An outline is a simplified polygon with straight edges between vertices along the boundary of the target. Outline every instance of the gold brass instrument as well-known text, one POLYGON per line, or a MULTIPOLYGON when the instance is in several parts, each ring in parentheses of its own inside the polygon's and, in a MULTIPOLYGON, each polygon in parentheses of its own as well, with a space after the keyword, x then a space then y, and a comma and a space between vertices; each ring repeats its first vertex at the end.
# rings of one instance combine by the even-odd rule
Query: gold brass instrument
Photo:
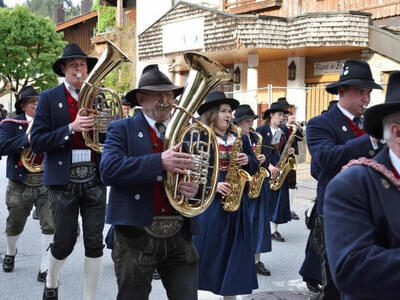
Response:
MULTIPOLYGON (((22 150, 20 158, 23 165, 28 171, 32 173, 36 173, 43 172, 44 165, 43 161, 39 164, 35 163, 35 160, 37 156, 38 155, 33 152, 32 151, 30 147, 22 150)), ((33 120, 29 125, 27 129, 26 134, 29 135, 33 124, 33 120)))
MULTIPOLYGON (((264 167, 260 167, 259 171, 252 176, 252 179, 249 184, 249 189, 248 194, 249 198, 258 198, 260 194, 263 183, 265 178, 270 176, 270 175, 269 171, 265 168, 264 167)), ((258 140, 256 144, 255 153, 256 157, 257 157, 261 154, 262 142, 263 139, 261 134, 260 134, 253 129, 250 131, 253 132, 258 138, 258 140)))
POLYGON ((236 132, 237 136, 233 144, 232 151, 230 155, 229 165, 225 179, 225 182, 230 183, 231 187, 231 193, 226 196, 222 196, 222 206, 223 210, 231 212, 236 211, 239 209, 245 186, 247 181, 251 181, 252 177, 248 172, 240 168, 236 160, 239 153, 241 153, 242 143, 242 131, 240 127, 233 124, 231 124, 231 129, 236 132))
POLYGON ((178 151, 184 150, 192 155, 195 162, 195 168, 192 170, 187 170, 188 174, 183 176, 172 172, 167 172, 167 177, 165 181, 165 191, 171 205, 175 209, 181 214, 187 217, 192 217, 202 213, 208 208, 215 196, 219 170, 219 150, 215 134, 212 129, 194 118, 193 114, 204 100, 209 90, 218 84, 226 83, 232 80, 232 77, 222 65, 200 54, 189 52, 184 55, 185 60, 191 69, 182 95, 177 105, 173 105, 174 109, 171 119, 167 127, 164 142, 164 149, 169 149, 182 142, 182 146, 178 151), (187 181, 199 183, 199 190, 198 197, 189 199, 179 194, 179 183, 182 181, 187 181), (214 160, 210 163, 211 152, 212 150, 214 160), (191 119, 195 122, 189 125, 191 119))
POLYGON ((86 109, 84 114, 91 110, 95 110, 95 124, 92 131, 83 131, 82 133, 86 146, 87 146, 97 152, 102 152, 104 145, 103 141, 104 141, 107 130, 107 125, 112 121, 119 118, 123 118, 123 113, 122 104, 117 94, 110 89, 101 87, 103 79, 122 62, 130 62, 130 60, 126 54, 111 42, 107 41, 106 49, 104 51, 96 64, 84 82, 79 94, 78 108, 84 108, 86 109))
POLYGON ((294 140, 296 136, 297 129, 297 125, 293 124, 286 125, 292 129, 291 133, 286 143, 279 160, 275 167, 279 169, 279 176, 273 176, 272 174, 269 181, 271 190, 276 191, 280 189, 290 170, 296 170, 296 161, 294 156, 288 154, 288 150, 292 147, 294 140))

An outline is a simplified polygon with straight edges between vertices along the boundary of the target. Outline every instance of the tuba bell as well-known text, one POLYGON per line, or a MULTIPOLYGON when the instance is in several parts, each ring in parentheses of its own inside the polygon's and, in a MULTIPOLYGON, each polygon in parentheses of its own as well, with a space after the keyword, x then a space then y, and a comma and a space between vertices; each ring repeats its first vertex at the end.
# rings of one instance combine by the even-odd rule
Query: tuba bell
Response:
POLYGON ((189 65, 190 69, 189 75, 182 95, 178 103, 174 107, 172 117, 166 129, 166 133, 164 143, 164 149, 169 149, 182 142, 182 147, 177 151, 183 151, 184 147, 186 152, 192 154, 195 164, 195 170, 187 170, 188 174, 183 176, 172 172, 167 172, 167 177, 165 181, 165 191, 171 206, 181 214, 187 217, 192 217, 202 213, 208 208, 215 196, 219 170, 219 153, 218 146, 215 134, 211 128, 198 121, 193 115, 203 101, 209 90, 218 84, 226 83, 232 80, 232 77, 222 65, 199 54, 190 52, 184 54, 185 61, 189 65), (198 197, 189 199, 178 193, 180 180, 195 182, 200 185, 198 197), (213 162, 210 164, 211 150, 213 154, 213 162), (191 119, 193 123, 189 125, 191 119))
MULTIPOLYGON (((43 158, 40 163, 36 163, 36 157, 37 159, 38 155, 34 153, 30 147, 28 148, 23 149, 20 156, 21 162, 23 165, 29 172, 34 173, 38 173, 43 172, 44 167, 43 164, 43 158)), ((33 120, 29 125, 27 129, 26 134, 29 135, 31 131, 31 129, 33 125, 33 120)))
MULTIPOLYGON (((117 94, 112 90, 107 88, 101 87, 102 80, 115 68, 122 62, 130 62, 130 60, 126 54, 115 45, 109 41, 107 41, 106 49, 104 51, 96 64, 84 82, 79 94, 78 109, 85 108, 84 115, 91 111, 95 111, 95 124, 92 131, 83 131, 82 133, 86 146, 87 146, 97 152, 103 152, 104 141, 107 130, 107 125, 112 121, 123 117, 122 104, 117 94)), ((77 77, 81 77, 80 73, 77 77)))

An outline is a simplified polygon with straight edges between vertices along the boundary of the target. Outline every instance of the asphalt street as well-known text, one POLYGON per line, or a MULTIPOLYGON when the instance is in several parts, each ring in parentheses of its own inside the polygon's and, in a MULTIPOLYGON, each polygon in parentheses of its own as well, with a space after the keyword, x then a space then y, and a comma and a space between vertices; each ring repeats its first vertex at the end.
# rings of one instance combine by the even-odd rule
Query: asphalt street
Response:
MULTIPOLYGON (((292 221, 287 224, 280 226, 279 230, 287 241, 283 243, 273 242, 271 253, 262 254, 261 259, 273 274, 269 277, 258 276, 259 288, 252 293, 256 294, 267 291, 287 291, 306 292, 306 287, 298 273, 304 258, 304 251, 308 233, 304 223, 304 211, 310 204, 316 193, 316 184, 309 175, 309 164, 299 164, 298 169, 298 188, 294 208, 300 217, 300 221, 292 221)), ((17 244, 18 252, 16 259, 14 273, 5 273, 0 270, 0 300, 37 300, 42 299, 43 283, 36 281, 40 258, 40 231, 38 221, 29 217, 24 230, 17 244)), ((78 300, 83 298, 83 260, 84 256, 82 236, 80 236, 71 255, 66 262, 61 270, 59 288, 59 300, 78 300)), ((116 298, 117 289, 110 249, 104 249, 103 269, 98 291, 98 300, 111 300, 116 298)), ((6 159, 4 156, 0 163, 0 253, 2 257, 6 250, 5 227, 7 215, 7 210, 5 204, 5 195, 7 180, 5 176, 6 159)), ((153 281, 150 299, 155 300, 167 299, 161 281, 153 281)), ((211 299, 221 299, 223 297, 199 290, 199 300, 211 299)), ((105 234, 108 226, 104 230, 105 234)))

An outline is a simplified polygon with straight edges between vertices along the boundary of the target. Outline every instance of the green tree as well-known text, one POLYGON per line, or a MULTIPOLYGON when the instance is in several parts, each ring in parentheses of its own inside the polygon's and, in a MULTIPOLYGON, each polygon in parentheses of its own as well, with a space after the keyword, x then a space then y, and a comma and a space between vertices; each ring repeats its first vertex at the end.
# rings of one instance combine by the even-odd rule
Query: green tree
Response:
POLYGON ((11 10, 4 8, 0 9, 0 50, 0 75, 3 75, 11 84, 11 89, 16 95, 25 85, 31 85, 40 90, 46 89, 54 86, 58 83, 56 74, 52 70, 52 65, 61 53, 65 43, 62 39, 62 34, 56 32, 55 25, 47 18, 37 16, 30 12, 27 6, 17 6, 11 10))
POLYGON ((107 6, 101 5, 99 4, 99 0, 95 0, 95 1, 90 11, 99 10, 100 12, 98 19, 97 30, 99 32, 105 32, 110 30, 114 28, 115 24, 116 14, 116 8, 111 6, 107 6))

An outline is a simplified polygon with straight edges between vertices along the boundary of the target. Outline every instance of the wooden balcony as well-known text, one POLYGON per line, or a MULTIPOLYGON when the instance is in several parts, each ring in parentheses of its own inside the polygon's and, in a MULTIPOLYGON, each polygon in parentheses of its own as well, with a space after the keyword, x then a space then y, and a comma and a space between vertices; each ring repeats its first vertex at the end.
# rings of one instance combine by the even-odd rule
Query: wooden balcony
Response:
POLYGON ((232 13, 239 14, 255 12, 259 12, 269 10, 280 8, 282 4, 282 0, 224 0, 224 10, 232 13))

